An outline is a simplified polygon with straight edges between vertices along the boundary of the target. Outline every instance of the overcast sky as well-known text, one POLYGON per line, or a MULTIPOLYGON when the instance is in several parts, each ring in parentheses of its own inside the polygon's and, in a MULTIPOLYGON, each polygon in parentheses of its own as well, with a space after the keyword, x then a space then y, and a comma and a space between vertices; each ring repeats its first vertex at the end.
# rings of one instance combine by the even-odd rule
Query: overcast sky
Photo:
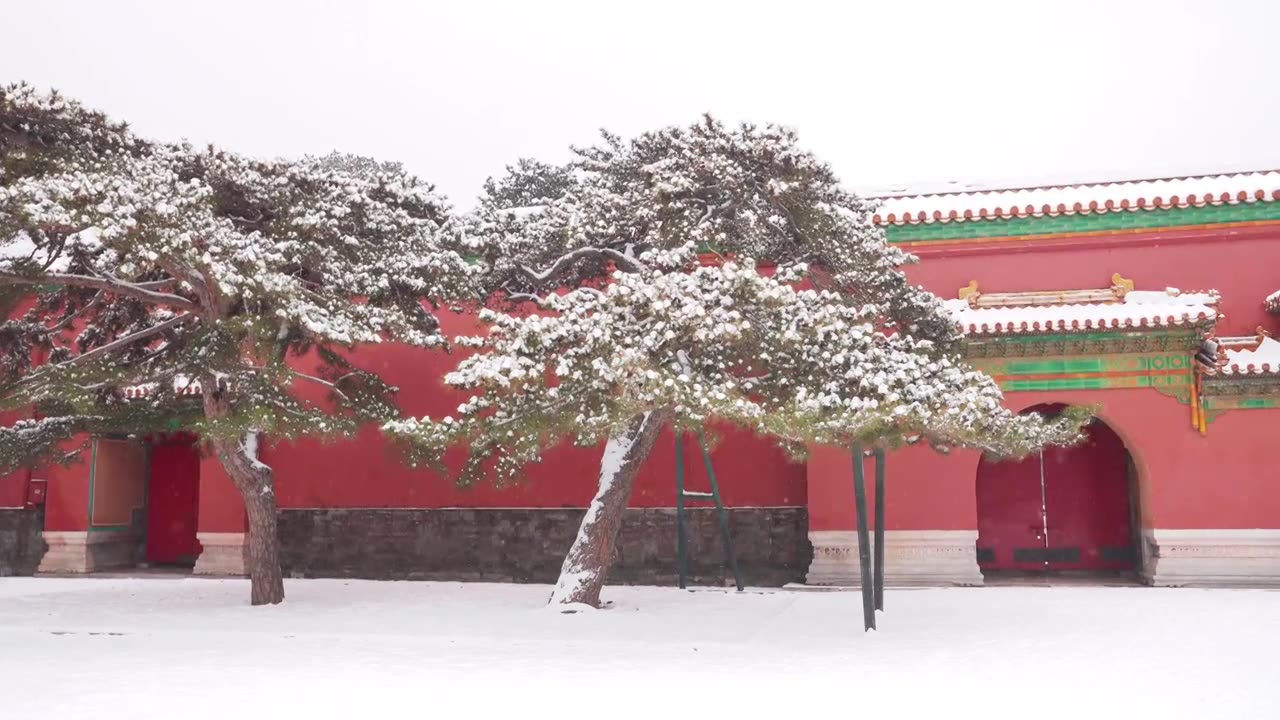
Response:
POLYGON ((322 153, 335 149, 401 161, 467 207, 485 179, 521 155, 563 160, 569 144, 590 142, 600 126, 624 135, 693 119, 706 110, 727 119, 788 124, 854 188, 880 187, 907 181, 979 181, 1280 168, 1280 52, 1276 49, 1280 2, 1213 1, 1015 2, 733 2, 597 0, 593 2, 200 2, 39 0, 6 3, 0 13, 0 83, 22 79, 66 91, 160 139, 188 138, 262 156, 322 153))

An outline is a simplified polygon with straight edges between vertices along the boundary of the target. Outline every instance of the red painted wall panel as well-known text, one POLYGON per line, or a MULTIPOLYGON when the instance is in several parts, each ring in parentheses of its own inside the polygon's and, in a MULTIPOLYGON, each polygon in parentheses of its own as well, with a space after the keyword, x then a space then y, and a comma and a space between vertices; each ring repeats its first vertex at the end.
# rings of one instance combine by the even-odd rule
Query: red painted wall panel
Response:
MULTIPOLYGON (((88 529, 88 508, 90 467, 92 456, 91 447, 87 443, 79 462, 68 466, 54 465, 33 470, 34 477, 42 477, 48 480, 45 514, 45 531, 82 531, 88 529)), ((75 441, 67 446, 72 447, 80 441, 75 441)))
MULTIPOLYGON (((280 443, 267 449, 262 456, 276 471, 280 507, 585 507, 596 490, 601 449, 564 446, 547 451, 542 462, 530 465, 522 481, 499 489, 487 482, 459 489, 451 478, 431 471, 411 469, 403 465, 372 428, 352 440, 326 444, 309 439, 280 443)), ((770 442, 743 432, 729 432, 712 454, 725 503, 735 506, 805 506, 805 465, 789 462, 784 453, 770 442)), ((663 434, 637 481, 630 504, 635 507, 668 507, 674 504, 674 440, 669 430, 663 434)), ((699 463, 687 481, 691 489, 707 489, 705 475, 699 463)))
POLYGON ((197 533, 225 533, 244 532, 247 526, 243 504, 238 491, 216 457, 210 454, 203 454, 200 459, 200 470, 197 529, 197 533))
POLYGON ((919 264, 908 268, 908 277, 944 298, 955 298, 958 289, 977 279, 981 291, 1004 292, 1108 287, 1113 272, 1134 280, 1137 290, 1158 290, 1173 286, 1185 291, 1215 289, 1222 293, 1221 311, 1227 316, 1217 325, 1220 335, 1251 335, 1259 325, 1280 330, 1280 318, 1265 313, 1261 301, 1280 287, 1280 229, 1271 237, 1233 239, 1228 236, 1196 243, 1161 244, 1157 238, 1151 245, 1043 250, 1010 248, 1005 254, 949 254, 928 250, 919 264))
MULTIPOLYGON (((886 457, 885 530, 907 530, 920 529, 953 530, 976 528, 974 481, 979 453, 961 449, 944 456, 928 448, 916 446, 889 452, 886 457)), ((848 451, 840 448, 818 447, 811 451, 808 476, 809 518, 810 530, 846 530, 856 528, 853 488, 852 460, 848 451)), ((874 462, 867 457, 865 467, 869 504, 874 502, 874 462)))
MULTIPOLYGON (((313 439, 279 442, 263 448, 262 458, 275 469, 280 507, 586 507, 596 489, 601 448, 558 447, 547 452, 542 462, 530 465, 522 482, 500 489, 487 482, 465 489, 456 487, 452 478, 433 472, 407 468, 373 428, 367 428, 354 439, 324 442, 313 439)), ((805 506, 805 464, 791 462, 774 443, 746 431, 726 429, 712 456, 725 501, 734 506, 805 506)), ((443 377, 463 356, 460 350, 450 354, 389 344, 361 347, 350 356, 358 366, 380 372, 386 380, 400 388, 399 405, 408 415, 440 417, 453 413, 467 395, 444 386, 443 377)), ((670 431, 663 434, 635 486, 631 504, 637 507, 674 506, 674 443, 670 431)), ((471 316, 441 312, 442 324, 447 336, 477 332, 481 325, 471 316)), ((325 389, 313 383, 299 383, 297 390, 306 397, 322 398, 325 389)), ((689 481, 690 487, 706 488, 700 461, 689 481)), ((463 456, 460 450, 451 456, 455 469, 463 456)))

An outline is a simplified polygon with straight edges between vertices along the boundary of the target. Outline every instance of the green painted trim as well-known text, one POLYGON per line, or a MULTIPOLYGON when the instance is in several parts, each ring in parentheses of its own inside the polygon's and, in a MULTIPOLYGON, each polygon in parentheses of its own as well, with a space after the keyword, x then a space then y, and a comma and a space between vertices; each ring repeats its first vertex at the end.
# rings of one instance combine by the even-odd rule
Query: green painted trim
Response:
POLYGON ((1214 396, 1204 398, 1203 404, 1206 409, 1216 411, 1224 411, 1242 409, 1269 409, 1280 408, 1280 399, 1260 397, 1244 397, 1214 396))
POLYGON ((1080 357, 1074 356, 1049 356, 1038 359, 1023 359, 1019 357, 987 358, 973 364, 984 369, 988 373, 1006 376, 1011 375, 1066 375, 1096 373, 1132 373, 1150 371, 1191 370, 1193 362, 1189 353, 1155 352, 1151 353, 1080 357))
POLYGON ((923 242, 960 239, 1013 237, 1028 235, 1102 232, 1125 230, 1154 229, 1178 226, 1280 220, 1280 202, 1258 201, 1231 205, 1133 210, 1116 210, 1099 213, 1060 215, 1045 217, 995 218, 885 226, 886 236, 890 243, 923 242))
POLYGON ((1001 389, 1007 391, 1037 391, 1095 389, 1101 390, 1116 389, 1155 388, 1159 390, 1191 387, 1191 380, 1187 377, 1175 375, 1159 377, 1137 377, 1127 378, 1130 382, 1118 382, 1111 378, 1101 377, 1079 378, 1053 378, 1030 380, 1005 380, 998 383, 1001 389))

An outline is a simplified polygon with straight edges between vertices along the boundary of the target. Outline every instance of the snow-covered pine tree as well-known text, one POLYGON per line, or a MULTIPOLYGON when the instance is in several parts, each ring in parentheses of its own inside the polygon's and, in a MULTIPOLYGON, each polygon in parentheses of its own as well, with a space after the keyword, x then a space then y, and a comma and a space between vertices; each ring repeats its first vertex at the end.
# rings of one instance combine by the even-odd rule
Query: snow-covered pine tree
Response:
POLYGON ((334 150, 323 156, 307 155, 303 157, 303 162, 314 165, 326 170, 332 170, 347 175, 361 177, 375 177, 380 174, 402 175, 406 173, 402 163, 395 161, 383 161, 368 157, 334 150))
POLYGON ((61 454, 72 434, 105 430, 147 432, 176 425, 197 432, 223 464, 244 499, 249 521, 247 564, 254 605, 283 600, 272 470, 257 458, 258 438, 351 433, 359 423, 395 417, 391 386, 351 362, 346 351, 359 344, 392 341, 431 348, 444 343, 427 302, 468 292, 469 265, 452 249, 451 209, 428 185, 396 168, 374 168, 357 175, 318 166, 315 162, 257 161, 219 150, 144 141, 74 101, 19 84, 0 91, 0 290, 26 293, 30 309, 6 320, 0 408, 31 408, 39 419, 18 424, 3 435, 5 461, 28 463, 61 454), (327 393, 324 401, 305 402, 294 391, 296 383, 315 383, 327 393), (125 398, 124 387, 151 387, 143 398, 125 398), (200 388, 194 399, 171 390, 191 383, 200 388))
POLYGON ((461 481, 474 483, 493 472, 499 482, 512 480, 547 447, 569 438, 585 446, 605 441, 598 489, 562 569, 551 602, 597 604, 633 480, 665 423, 697 427, 713 417, 776 437, 798 455, 809 443, 845 445, 858 442, 890 447, 922 439, 938 447, 965 446, 1013 456, 1076 438, 1082 418, 1076 412, 1056 420, 1011 414, 993 380, 963 364, 957 326, 936 297, 908 283, 899 267, 914 259, 887 244, 865 201, 842 189, 829 167, 798 147, 793 132, 775 127, 730 129, 709 118, 696 126, 651 132, 627 143, 606 133, 602 145, 581 150, 567 169, 525 162, 508 172, 537 174, 494 182, 470 222, 470 243, 486 255, 486 286, 517 302, 540 297, 541 314, 484 312, 491 334, 459 341, 480 349, 445 380, 475 393, 454 417, 389 422, 385 429, 406 441, 412 462, 437 463, 444 448, 460 442, 471 448, 461 481), (561 188, 560 194, 531 204, 530 188, 561 188), (755 257, 774 268, 757 268, 755 257))

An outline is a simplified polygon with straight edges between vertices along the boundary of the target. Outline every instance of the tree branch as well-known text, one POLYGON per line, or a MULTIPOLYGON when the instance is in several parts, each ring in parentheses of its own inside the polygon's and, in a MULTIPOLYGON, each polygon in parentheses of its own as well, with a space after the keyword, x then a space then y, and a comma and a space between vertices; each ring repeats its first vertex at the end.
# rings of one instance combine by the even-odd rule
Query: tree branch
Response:
POLYGON ((146 329, 133 333, 58 364, 58 367, 75 365, 83 362, 95 356, 109 353, 127 346, 141 340, 157 335, 194 317, 191 313, 187 313, 146 329))
POLYGON ((565 254, 558 259, 548 268, 542 271, 536 271, 524 265, 520 266, 521 270, 533 280, 540 283, 553 279, 562 273, 579 260, 588 259, 599 259, 613 261, 618 268, 628 272, 640 272, 644 267, 637 259, 615 249, 606 248, 584 247, 565 254))
POLYGON ((133 298, 154 304, 176 307, 188 310, 196 310, 198 305, 187 299, 177 295, 152 291, 143 285, 133 284, 122 281, 115 281, 83 275, 53 273, 32 277, 0 272, 0 284, 27 285, 41 285, 50 284, 64 286, 94 288, 105 290, 114 294, 133 298))
POLYGON ((47 332, 53 333, 61 330, 66 327, 76 319, 95 306, 101 298, 104 291, 100 290, 81 308, 51 327, 47 328, 47 332))
MULTIPOLYGON (((350 398, 342 390, 338 388, 336 383, 332 383, 321 378, 303 373, 290 369, 290 373, 294 377, 311 381, 328 387, 343 398, 350 402, 350 398)), ((338 382, 357 373, 352 372, 345 375, 338 379, 338 382)))

